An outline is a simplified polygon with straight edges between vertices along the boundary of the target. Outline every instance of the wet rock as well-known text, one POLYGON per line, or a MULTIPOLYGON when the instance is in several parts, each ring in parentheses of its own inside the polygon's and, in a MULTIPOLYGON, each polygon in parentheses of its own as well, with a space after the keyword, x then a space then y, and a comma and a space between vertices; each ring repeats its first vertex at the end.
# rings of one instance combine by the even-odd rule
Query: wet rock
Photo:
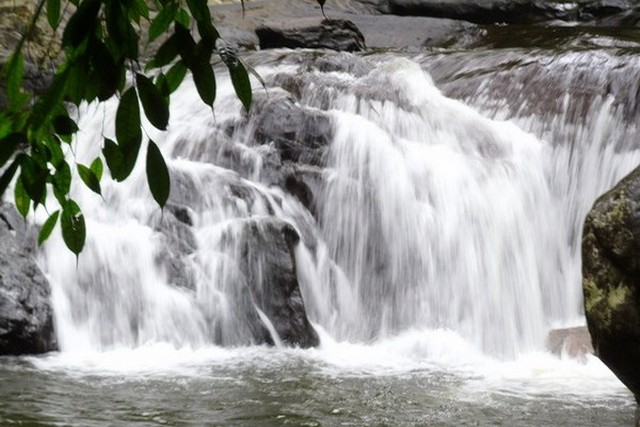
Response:
POLYGON ((612 189, 597 200, 585 221, 582 244, 584 304, 587 322, 592 339, 595 353, 635 395, 637 401, 640 402, 640 314, 640 167, 626 177, 612 189))
POLYGON ((353 22, 345 19, 324 19, 311 17, 294 20, 284 20, 269 22, 256 29, 256 33, 260 42, 261 49, 280 48, 321 48, 342 51, 360 51, 365 49, 365 38, 353 22))
MULTIPOLYGON (((233 236, 240 255, 239 260, 239 267, 256 309, 262 311, 272 324, 280 340, 285 344, 306 348, 319 345, 319 337, 308 320, 297 277, 294 249, 300 238, 296 230, 289 223, 273 218, 264 219, 246 221, 239 233, 233 236)), ((254 327, 254 331, 261 331, 254 337, 256 341, 274 344, 273 339, 264 326, 260 328, 254 327)))
POLYGON ((197 243, 193 228, 193 220, 191 210, 185 206, 169 203, 165 206, 165 210, 152 220, 154 228, 163 235, 163 250, 158 253, 156 261, 158 265, 162 265, 166 272, 169 283, 181 288, 194 290, 196 286, 194 273, 188 257, 197 250, 197 243))
POLYGON ((388 7, 391 13, 401 15, 413 15, 463 20, 480 24, 506 23, 511 24, 526 24, 552 20, 575 21, 589 21, 598 17, 602 17, 622 12, 630 8, 630 2, 623 0, 580 0, 569 3, 538 0, 491 0, 485 1, 467 0, 389 0, 388 7))
POLYGON ((57 350, 57 345, 53 323, 53 313, 51 305, 49 284, 37 266, 29 245, 22 244, 27 234, 14 209, 6 204, 0 207, 0 355, 36 354, 57 350))
POLYGON ((324 164, 324 156, 333 135, 333 128, 330 118, 326 113, 301 106, 285 95, 265 97, 256 100, 256 104, 252 111, 254 115, 255 141, 260 144, 272 144, 280 154, 282 160, 302 164, 320 166, 324 164))
MULTIPOLYGON (((462 43, 466 37, 477 27, 470 23, 457 20, 415 16, 373 15, 353 15, 349 17, 362 32, 369 48, 394 48, 398 49, 440 47, 448 47, 462 43)), ((348 15, 337 15, 346 17, 348 15)))
POLYGON ((587 326, 575 327, 550 330, 547 341, 547 349, 555 355, 560 357, 565 355, 574 358, 584 360, 587 354, 593 353, 593 347, 591 343, 591 338, 587 326))
POLYGON ((323 187, 323 172, 321 168, 312 166, 300 165, 294 165, 285 169, 284 174, 285 178, 284 187, 287 192, 295 196, 305 207, 305 208, 315 216, 317 215, 316 207, 316 202, 323 187))

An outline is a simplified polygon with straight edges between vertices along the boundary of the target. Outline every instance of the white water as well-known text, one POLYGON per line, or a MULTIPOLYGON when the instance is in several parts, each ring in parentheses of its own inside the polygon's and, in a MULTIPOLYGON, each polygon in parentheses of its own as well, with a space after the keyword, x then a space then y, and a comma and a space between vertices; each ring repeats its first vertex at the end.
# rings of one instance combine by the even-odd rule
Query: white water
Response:
MULTIPOLYGON (((181 258, 193 287, 177 287, 163 257, 169 251, 159 210, 151 200, 140 165, 125 185, 103 180, 104 201, 75 182, 72 192, 87 218, 88 238, 78 266, 57 235, 46 244, 40 261, 52 283, 57 329, 62 353, 36 362, 43 367, 118 373, 189 369, 204 364, 254 360, 259 363, 295 355, 324 362, 340 373, 384 374, 442 367, 481 377, 478 389, 529 384, 548 391, 561 390, 569 380, 580 393, 591 393, 595 383, 603 393, 620 393, 624 389, 597 359, 589 357, 586 363, 559 359, 544 352, 545 335, 553 327, 584 323, 581 312, 580 269, 577 228, 594 199, 640 162, 640 153, 617 151, 607 144, 616 128, 626 127, 606 99, 590 109, 587 129, 579 129, 581 147, 538 139, 512 123, 489 119, 467 105, 441 95, 427 74, 410 60, 400 59, 377 64, 371 72, 359 77, 343 72, 301 72, 292 64, 258 69, 268 79, 277 74, 301 75, 304 83, 301 104, 328 111, 335 131, 327 161, 326 183, 319 198, 319 225, 295 198, 256 179, 272 146, 252 146, 241 131, 225 140, 222 124, 237 121, 241 110, 228 81, 220 76, 215 116, 199 103, 190 82, 171 99, 172 117, 169 132, 161 134, 148 125, 144 129, 160 145, 174 173, 180 174, 197 193, 173 186, 180 200, 188 200, 196 239, 194 251, 181 258), (271 215, 292 223, 304 238, 296 249, 298 276, 309 316, 321 333, 321 348, 314 350, 217 347, 214 342, 234 346, 252 343, 239 303, 243 284, 237 269, 240 229, 247 220, 271 215), (217 161, 226 143, 239 149, 248 171, 240 174, 202 160, 217 161), (242 199, 232 195, 236 186, 252 196, 242 199), (374 92, 380 87, 380 96, 361 95, 374 92), (310 231, 317 244, 304 237, 310 231), (174 151, 188 158, 171 158, 174 151)), ((113 102, 82 111, 81 133, 74 144, 77 161, 88 164, 98 153, 96 140, 113 135, 113 102)))

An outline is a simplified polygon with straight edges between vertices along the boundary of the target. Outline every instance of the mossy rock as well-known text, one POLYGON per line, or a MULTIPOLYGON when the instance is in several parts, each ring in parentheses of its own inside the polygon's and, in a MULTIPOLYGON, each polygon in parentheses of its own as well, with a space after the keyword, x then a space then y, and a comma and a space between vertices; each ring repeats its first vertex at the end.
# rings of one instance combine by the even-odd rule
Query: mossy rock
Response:
POLYGON ((635 395, 637 401, 640 402, 640 331, 640 166, 626 177, 611 190, 599 198, 586 218, 582 243, 584 304, 588 327, 592 337, 595 353, 635 395))

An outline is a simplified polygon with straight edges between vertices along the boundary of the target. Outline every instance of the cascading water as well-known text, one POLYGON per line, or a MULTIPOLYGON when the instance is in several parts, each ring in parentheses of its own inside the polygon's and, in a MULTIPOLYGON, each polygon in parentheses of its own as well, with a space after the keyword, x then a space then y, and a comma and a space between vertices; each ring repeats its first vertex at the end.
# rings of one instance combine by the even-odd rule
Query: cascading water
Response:
MULTIPOLYGON (((565 52, 507 49, 462 51, 445 51, 416 55, 385 53, 362 56, 315 51, 262 51, 245 58, 265 78, 266 91, 255 81, 253 111, 244 112, 225 73, 219 71, 215 112, 203 105, 189 78, 172 98, 170 130, 161 133, 145 122, 144 133, 161 147, 172 176, 171 198, 162 212, 152 200, 141 164, 123 184, 103 178, 101 199, 75 178, 71 192, 85 213, 89 236, 77 263, 56 232, 37 254, 51 284, 60 352, 43 356, 0 359, 0 423, 87 425, 373 425, 630 425, 634 401, 621 384, 595 357, 573 358, 546 353, 545 342, 549 329, 583 324, 579 257, 582 220, 595 198, 639 163, 635 94, 640 76, 640 61, 631 54, 598 48, 565 52)), ((75 162, 88 164, 100 154, 101 139, 113 136, 116 101, 82 107, 76 116, 81 129, 68 155, 75 162)), ((40 223, 47 217, 41 208, 34 219, 40 223)))
MULTIPOLYGON (((104 200, 77 184, 72 190, 88 220, 88 241, 77 265, 58 237, 50 239, 41 256, 42 264, 53 284, 57 328, 62 350, 131 348, 166 341, 177 347, 255 344, 256 321, 262 324, 277 344, 274 328, 246 290, 250 279, 240 266, 246 244, 246 224, 257 224, 258 233, 266 233, 263 222, 269 218, 293 225, 302 239, 295 252, 297 273, 309 318, 331 340, 372 343, 410 331, 452 330, 485 354, 509 359, 544 346, 546 332, 553 326, 580 322, 579 222, 596 196, 640 162, 639 151, 606 142, 633 131, 609 97, 595 99, 581 124, 559 119, 554 132, 544 134, 520 116, 515 123, 490 119, 461 102, 445 97, 419 65, 407 59, 362 59, 344 54, 315 61, 309 55, 258 67, 270 86, 266 96, 255 89, 259 101, 292 103, 305 114, 328 120, 328 145, 316 161, 299 160, 297 172, 306 168, 316 174, 312 209, 284 189, 273 162, 287 157, 271 140, 256 141, 262 123, 259 115, 244 116, 227 80, 220 82, 215 114, 199 104, 189 81, 171 100, 172 122, 168 133, 160 133, 145 125, 146 132, 160 145, 172 171, 173 185, 169 207, 163 215, 150 198, 140 166, 125 184, 103 183, 104 200), (562 133, 573 141, 544 140, 562 133)), ((100 139, 113 133, 113 102, 88 107, 80 113, 81 132, 74 145, 77 162, 88 163, 99 154, 100 139)), ((266 260, 256 258, 249 267, 262 285, 266 260)), ((487 98, 480 90, 467 101, 487 98)))

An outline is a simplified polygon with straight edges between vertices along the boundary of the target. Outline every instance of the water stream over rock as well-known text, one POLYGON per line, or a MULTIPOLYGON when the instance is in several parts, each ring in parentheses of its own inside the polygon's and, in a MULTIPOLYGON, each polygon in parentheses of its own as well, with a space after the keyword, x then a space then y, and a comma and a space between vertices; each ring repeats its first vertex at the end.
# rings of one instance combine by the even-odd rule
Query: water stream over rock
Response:
MULTIPOLYGON (((577 393, 579 402, 597 399, 589 394, 595 383, 612 402, 627 393, 597 360, 589 356, 585 366, 574 360, 558 360, 543 352, 549 329, 582 323, 579 242, 583 218, 598 195, 640 163, 636 137, 636 89, 640 60, 598 50, 550 55, 542 51, 523 53, 512 49, 486 55, 483 52, 361 56, 313 51, 257 53, 248 58, 268 84, 265 92, 256 81, 252 113, 245 113, 224 73, 219 73, 218 94, 214 112, 199 103, 195 88, 188 80, 171 100, 171 124, 166 134, 144 125, 149 137, 156 141, 167 158, 173 185, 168 207, 162 213, 154 204, 145 183, 143 164, 122 185, 105 180, 102 199, 75 181, 72 192, 87 217, 88 240, 77 264, 58 236, 50 238, 40 256, 41 265, 52 284, 60 354, 32 361, 40 370, 103 376, 131 371, 173 376, 173 367, 181 366, 178 378, 213 368, 214 376, 283 381, 287 371, 312 372, 313 389, 323 382, 315 374, 332 378, 386 377, 386 375, 424 379, 438 390, 436 402, 467 401, 481 389, 499 402, 547 393, 577 393), (259 345, 306 347, 320 345, 316 350, 272 350, 259 345), (276 380, 263 372, 275 365, 276 380), (562 389, 571 380, 576 389, 562 389)), ((114 102, 92 105, 79 112, 81 132, 74 144, 76 161, 86 164, 99 155, 100 139, 114 135, 114 102)), ((388 423, 453 422, 460 414, 449 411, 443 418, 415 418, 407 408, 407 419, 389 418, 388 423)), ((518 418, 512 413, 486 417, 486 423, 518 418)), ((389 390, 408 391, 391 380, 389 390)), ((598 425, 597 417, 577 424, 598 425)), ((348 390, 363 389, 349 380, 348 390)), ((280 413, 263 415, 274 422, 280 413)))

